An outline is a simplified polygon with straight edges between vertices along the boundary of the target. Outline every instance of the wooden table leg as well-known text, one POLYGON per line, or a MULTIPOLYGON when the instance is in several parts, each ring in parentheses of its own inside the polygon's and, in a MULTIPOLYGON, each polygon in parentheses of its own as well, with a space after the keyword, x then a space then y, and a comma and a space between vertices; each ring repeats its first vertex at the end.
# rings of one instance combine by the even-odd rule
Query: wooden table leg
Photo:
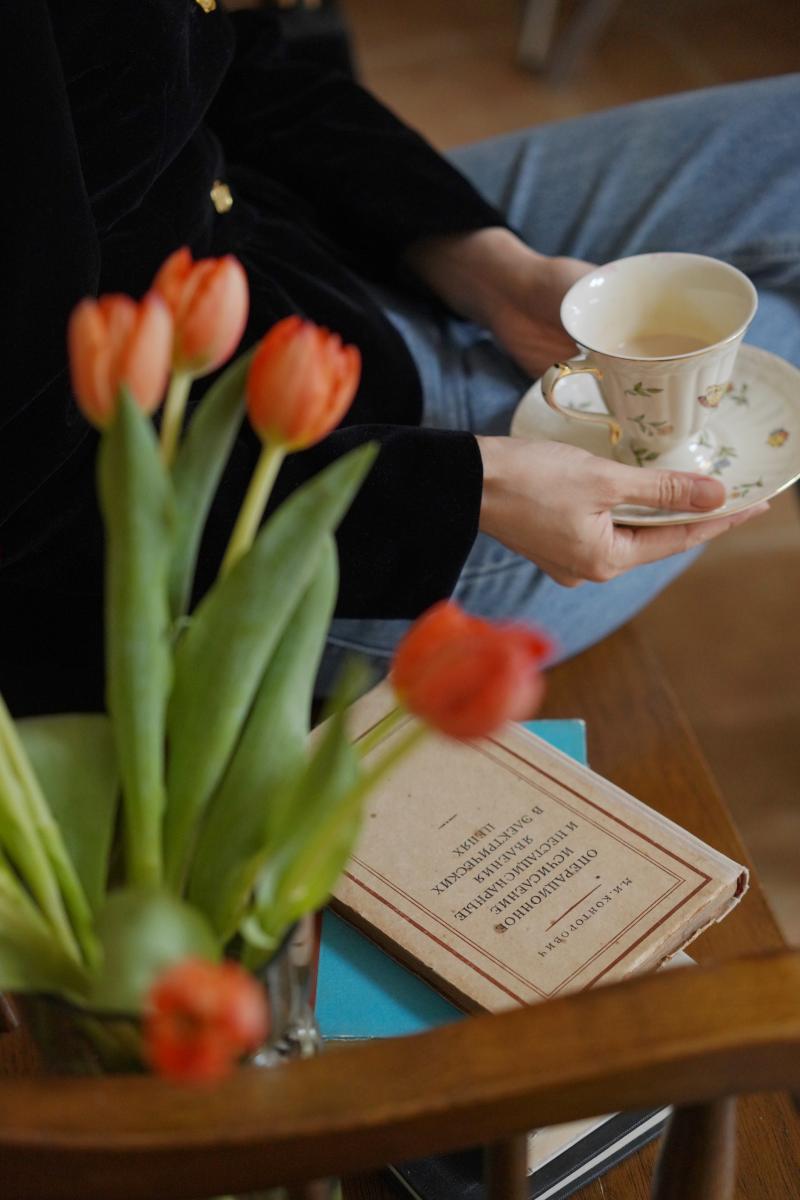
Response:
POLYGON ((527 1168, 528 1136, 523 1134, 486 1146, 484 1150, 484 1163, 485 1191, 487 1200, 527 1200, 527 1168))
POLYGON ((677 1108, 668 1124, 654 1179, 653 1200, 733 1200, 736 1169, 736 1098, 730 1097, 709 1104, 677 1108))

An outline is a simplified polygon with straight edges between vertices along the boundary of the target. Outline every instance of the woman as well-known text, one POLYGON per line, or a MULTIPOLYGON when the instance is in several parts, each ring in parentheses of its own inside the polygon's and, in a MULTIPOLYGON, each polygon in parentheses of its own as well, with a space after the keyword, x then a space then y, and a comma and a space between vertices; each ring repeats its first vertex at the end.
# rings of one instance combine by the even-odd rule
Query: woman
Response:
MULTIPOLYGON (((406 621, 451 591, 472 611, 536 619, 553 633, 564 653, 573 653, 624 621, 683 568, 691 549, 754 514, 713 519, 725 493, 716 481, 611 464, 567 446, 516 443, 505 436, 516 401, 534 375, 572 349, 558 323, 559 300, 587 265, 647 249, 691 249, 727 258, 752 274, 763 294, 753 339, 789 357, 799 357, 796 78, 642 105, 468 148, 449 164, 349 78, 288 56, 269 13, 209 11, 199 0, 13 0, 4 13, 3 72, 7 112, 24 110, 3 130, 13 174, 3 191, 9 380, 0 408, 0 687, 16 712, 101 704, 101 534, 94 501, 93 436, 73 409, 65 370, 64 329, 69 310, 85 294, 113 291, 141 294, 170 250, 188 243, 196 257, 234 252, 249 272, 252 310, 246 343, 288 312, 300 312, 360 346, 363 381, 347 423, 318 447, 289 459, 279 479, 279 496, 354 444, 377 437, 382 454, 338 535, 343 578, 326 671, 343 649, 355 647, 384 663, 406 621), (636 531, 612 526, 609 512, 621 500, 710 513, 707 522, 636 531)), ((203 551, 201 589, 217 563, 258 449, 243 429, 221 489, 203 551)))

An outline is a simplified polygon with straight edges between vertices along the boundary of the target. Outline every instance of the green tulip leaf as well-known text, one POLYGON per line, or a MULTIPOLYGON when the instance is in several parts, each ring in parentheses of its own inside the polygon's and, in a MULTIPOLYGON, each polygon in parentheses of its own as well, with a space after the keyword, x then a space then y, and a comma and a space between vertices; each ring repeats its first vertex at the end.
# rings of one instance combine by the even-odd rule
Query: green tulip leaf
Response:
POLYGON ((130 879, 139 883, 156 884, 161 878, 161 825, 164 803, 165 712, 171 677, 170 620, 167 591, 172 529, 172 488, 160 458, 157 440, 151 423, 123 389, 116 418, 102 438, 99 459, 100 494, 106 529, 106 607, 107 705, 113 721, 124 803, 126 855, 130 879))
POLYGON ((271 812, 277 796, 293 782, 305 765, 314 683, 336 599, 338 579, 336 551, 332 537, 325 540, 317 571, 289 622, 265 672, 241 738, 221 784, 212 798, 197 841, 186 895, 205 912, 224 941, 234 933, 254 883, 268 839, 271 812))
POLYGON ((340 458, 293 493, 268 520, 249 549, 224 578, 220 579, 199 605, 175 652, 175 681, 167 716, 170 751, 167 783, 169 798, 165 824, 166 877, 175 889, 182 888, 196 838, 197 827, 210 798, 221 781, 268 664, 288 622, 318 568, 325 541, 345 513, 378 451, 369 443, 340 458))
POLYGON ((6 860, 0 854, 0 991, 33 992, 57 992, 74 999, 85 993, 89 978, 76 961, 65 953, 44 918, 11 870, 6 860))
POLYGON ((17 723, 18 732, 62 836, 69 857, 74 866, 91 909, 96 913, 104 901, 109 859, 117 806, 119 783, 112 727, 106 716, 93 714, 72 714, 27 719, 17 723))
POLYGON ((358 784, 360 775, 358 754, 347 737, 344 711, 340 710, 330 718, 314 755, 292 794, 292 803, 284 808, 280 829, 276 831, 271 854, 258 879, 253 908, 241 923, 240 930, 248 946, 244 961, 254 967, 271 956, 292 924, 301 916, 323 906, 351 855, 360 827, 363 796, 358 784))
POLYGON ((111 894, 99 916, 97 924, 102 953, 101 967, 93 982, 88 1005, 97 1010, 135 1015, 142 1011, 148 993, 158 976, 168 968, 187 958, 198 957, 217 962, 220 956, 218 943, 203 914, 163 890, 128 888, 111 894))
POLYGON ((57 827, 28 760, 14 724, 0 698, 0 851, 5 851, 50 924, 62 947, 77 960, 80 956, 74 928, 68 916, 61 879, 69 890, 82 924, 88 924, 88 907, 57 827))
POLYGON ((169 584, 170 603, 173 617, 180 617, 188 607, 196 565, 198 548, 209 509, 243 418, 245 382, 254 351, 237 359, 214 383, 203 398, 190 423, 173 467, 173 483, 175 491, 175 533, 169 584))

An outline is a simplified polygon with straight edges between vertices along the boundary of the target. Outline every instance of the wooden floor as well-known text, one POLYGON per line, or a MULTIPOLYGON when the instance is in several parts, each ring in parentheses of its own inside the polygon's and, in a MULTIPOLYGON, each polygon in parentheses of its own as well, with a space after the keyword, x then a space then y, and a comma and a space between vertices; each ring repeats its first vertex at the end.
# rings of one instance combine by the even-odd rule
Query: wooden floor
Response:
MULTIPOLYGON (((796 0, 623 0, 582 69, 558 90, 519 68, 515 60, 519 3, 515 0, 408 0, 392 5, 371 0, 345 0, 364 79, 383 99, 442 148, 522 127, 652 96, 729 81, 800 70, 800 2, 796 0)), ((790 940, 800 944, 800 506, 793 490, 775 499, 770 513, 713 545, 698 565, 638 618, 639 626, 658 654, 692 724, 758 866, 768 894, 790 940)), ((563 16, 568 18, 575 4, 563 3, 563 16)))

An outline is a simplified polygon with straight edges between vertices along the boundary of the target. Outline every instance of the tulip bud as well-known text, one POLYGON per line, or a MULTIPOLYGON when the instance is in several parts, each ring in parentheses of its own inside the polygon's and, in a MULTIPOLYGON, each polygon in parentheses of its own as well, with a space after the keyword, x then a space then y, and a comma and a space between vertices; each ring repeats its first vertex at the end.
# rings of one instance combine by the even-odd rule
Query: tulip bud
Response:
POLYGON ((543 664, 551 652, 551 643, 536 630, 515 624, 489 622, 463 612, 455 603, 448 601, 436 605, 415 622, 395 652, 390 678, 398 698, 406 709, 443 734, 463 741, 489 735, 506 721, 531 717, 538 707, 544 691, 543 664))
POLYGON ((296 316, 290 316, 277 323, 259 344, 250 368, 247 385, 247 407, 251 423, 262 440, 279 443, 288 451, 305 448, 322 439, 337 426, 351 405, 360 381, 361 357, 357 347, 343 344, 338 336, 296 316))
POLYGON ((240 262, 232 255, 193 262, 189 248, 183 246, 166 260, 155 277, 153 287, 161 296, 171 311, 174 322, 173 368, 176 373, 185 373, 196 377, 212 372, 230 357, 241 339, 247 321, 249 302, 247 277, 240 262))
POLYGON ((232 961, 215 964, 198 958, 185 960, 165 972, 156 982, 149 995, 144 1027, 145 1052, 149 1063, 158 1073, 180 1082, 197 1083, 212 1082, 228 1074, 242 1055, 257 1049, 266 1038, 269 1027, 269 1014, 264 990, 244 968, 232 961))
POLYGON ((78 406, 89 421, 98 428, 105 429, 115 417, 120 387, 127 387, 138 405, 147 413, 153 412, 161 401, 168 377, 172 338, 172 322, 169 311, 160 298, 150 291, 139 304, 125 295, 106 295, 96 300, 88 298, 80 302, 72 312, 68 326, 68 345, 72 385, 78 406))

